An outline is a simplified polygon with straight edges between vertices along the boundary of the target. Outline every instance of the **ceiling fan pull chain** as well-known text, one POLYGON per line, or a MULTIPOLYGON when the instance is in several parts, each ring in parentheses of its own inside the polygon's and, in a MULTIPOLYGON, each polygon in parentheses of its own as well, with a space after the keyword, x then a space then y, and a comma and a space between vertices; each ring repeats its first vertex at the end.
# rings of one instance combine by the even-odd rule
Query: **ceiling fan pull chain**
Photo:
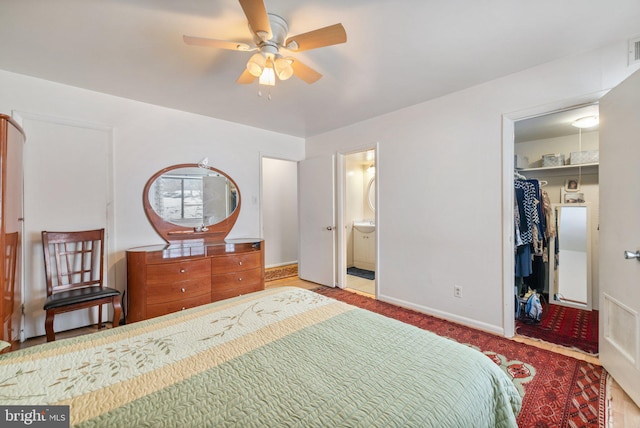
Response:
MULTIPOLYGON (((269 90, 268 88, 267 99, 270 101, 272 99, 271 94, 270 88, 269 90)), ((262 93, 261 87, 259 86, 257 94, 260 97, 262 97, 263 94, 262 93)))

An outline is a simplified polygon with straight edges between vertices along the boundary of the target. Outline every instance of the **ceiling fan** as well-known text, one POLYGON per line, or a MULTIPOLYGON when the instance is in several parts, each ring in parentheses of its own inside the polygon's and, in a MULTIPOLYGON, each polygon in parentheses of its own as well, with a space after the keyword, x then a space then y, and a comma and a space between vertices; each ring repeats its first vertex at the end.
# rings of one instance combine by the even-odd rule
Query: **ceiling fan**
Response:
POLYGON ((183 39, 186 44, 240 51, 258 51, 249 58, 245 69, 236 82, 242 84, 250 84, 258 77, 260 84, 274 86, 276 75, 279 80, 286 80, 293 75, 310 84, 315 82, 322 77, 320 73, 290 56, 283 56, 279 50, 298 52, 343 43, 347 40, 345 29, 340 23, 294 36, 287 37, 288 31, 288 23, 278 15, 267 13, 263 0, 238 0, 248 21, 249 28, 253 36, 255 47, 246 43, 196 37, 184 35, 183 39))

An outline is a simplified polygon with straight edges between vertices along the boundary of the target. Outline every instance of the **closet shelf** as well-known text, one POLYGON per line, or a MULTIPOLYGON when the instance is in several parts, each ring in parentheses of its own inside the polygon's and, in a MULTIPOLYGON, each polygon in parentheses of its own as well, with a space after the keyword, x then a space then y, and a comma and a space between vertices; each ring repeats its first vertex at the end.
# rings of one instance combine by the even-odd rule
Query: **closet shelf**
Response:
POLYGON ((583 168, 596 169, 599 165, 599 163, 586 163, 588 164, 571 165, 567 165, 547 167, 543 167, 523 168, 516 169, 517 172, 534 172, 557 171, 570 172, 579 168, 583 168))

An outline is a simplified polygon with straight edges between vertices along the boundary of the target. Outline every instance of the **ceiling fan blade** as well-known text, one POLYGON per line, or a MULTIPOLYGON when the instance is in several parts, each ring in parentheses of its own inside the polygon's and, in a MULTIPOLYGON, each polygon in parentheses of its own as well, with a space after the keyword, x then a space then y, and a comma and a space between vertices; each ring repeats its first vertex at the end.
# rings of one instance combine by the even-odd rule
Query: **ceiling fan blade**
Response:
POLYGON ((246 43, 227 41, 204 38, 183 35, 183 41, 189 45, 200 46, 218 48, 231 50, 246 51, 252 50, 250 46, 246 43))
POLYGON ((286 48, 294 51, 303 51, 328 46, 347 42, 347 36, 344 28, 341 23, 318 29, 313 31, 290 37, 286 40, 285 45, 286 48))
POLYGON ((260 37, 264 41, 272 39, 272 33, 266 9, 263 0, 239 0, 241 6, 247 18, 249 25, 254 33, 260 37))
POLYGON ((253 82, 256 78, 255 76, 251 75, 247 69, 246 68, 237 80, 237 83, 242 84, 248 84, 253 83, 253 82))
POLYGON ((297 77, 309 84, 311 84, 315 82, 321 78, 322 74, 309 67, 297 60, 293 58, 286 58, 291 61, 291 63, 293 70, 293 74, 297 77))

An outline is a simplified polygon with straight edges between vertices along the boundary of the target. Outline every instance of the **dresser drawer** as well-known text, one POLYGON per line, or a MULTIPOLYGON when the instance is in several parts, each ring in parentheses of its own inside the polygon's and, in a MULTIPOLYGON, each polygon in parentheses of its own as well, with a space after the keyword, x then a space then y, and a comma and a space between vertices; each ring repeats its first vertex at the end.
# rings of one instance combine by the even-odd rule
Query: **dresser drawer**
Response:
POLYGON ((259 251, 253 251, 248 253, 242 253, 225 256, 212 257, 211 262, 211 274, 221 274, 252 269, 261 267, 262 257, 262 253, 259 251))
POLYGON ((147 265, 147 286, 153 288, 158 285, 163 286, 167 284, 191 282, 197 283, 206 282, 211 274, 210 261, 203 259, 202 260, 190 261, 152 265, 147 265))
POLYGON ((264 282, 263 273, 261 268, 258 268, 249 270, 225 274, 216 275, 212 275, 211 280, 211 300, 215 301, 237 296, 264 289, 264 282))
POLYGON ((161 265, 149 265, 147 272, 147 304, 155 304, 187 299, 199 296, 210 294, 210 280, 211 276, 210 263, 208 260, 193 261, 173 263, 169 263, 161 265))
POLYGON ((198 282, 192 280, 175 283, 159 284, 149 288, 147 300, 148 304, 166 303, 167 302, 183 300, 198 296, 208 295, 211 290, 209 279, 208 277, 207 280, 202 280, 198 282))
POLYGON ((210 297, 209 293, 204 295, 198 296, 181 300, 156 304, 150 304, 147 306, 146 313, 147 318, 151 318, 163 315, 206 304, 210 302, 210 297))

